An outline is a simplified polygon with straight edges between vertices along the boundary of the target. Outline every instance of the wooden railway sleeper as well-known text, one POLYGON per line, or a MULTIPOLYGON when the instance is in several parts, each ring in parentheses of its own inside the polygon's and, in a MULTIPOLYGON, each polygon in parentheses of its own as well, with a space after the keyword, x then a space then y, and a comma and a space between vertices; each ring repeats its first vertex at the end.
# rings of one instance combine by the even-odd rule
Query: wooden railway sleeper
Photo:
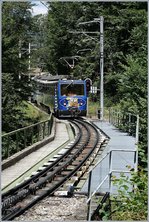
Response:
POLYGON ((48 175, 44 177, 39 179, 36 183, 31 184, 29 187, 30 192, 33 194, 39 189, 47 185, 45 184, 53 181, 51 180, 55 180, 53 179, 62 171, 62 167, 60 167, 56 169, 50 174, 46 174, 48 175))

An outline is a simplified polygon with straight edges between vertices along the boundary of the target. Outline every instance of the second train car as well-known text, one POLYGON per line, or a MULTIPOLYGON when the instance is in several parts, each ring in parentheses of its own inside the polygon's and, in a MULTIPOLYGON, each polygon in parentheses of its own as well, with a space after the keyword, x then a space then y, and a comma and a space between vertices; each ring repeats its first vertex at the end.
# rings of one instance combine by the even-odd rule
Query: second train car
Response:
POLYGON ((57 117, 69 117, 86 116, 87 112, 87 100, 88 92, 90 85, 90 84, 89 80, 59 80, 57 86, 55 90, 55 113, 57 117))

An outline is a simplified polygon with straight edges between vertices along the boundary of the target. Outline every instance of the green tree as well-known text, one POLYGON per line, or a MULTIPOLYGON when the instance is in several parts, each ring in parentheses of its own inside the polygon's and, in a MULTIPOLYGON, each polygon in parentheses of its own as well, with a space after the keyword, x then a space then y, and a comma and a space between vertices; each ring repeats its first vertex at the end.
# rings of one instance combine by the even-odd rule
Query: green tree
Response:
POLYGON ((32 21, 32 40, 31 38, 32 45, 31 61, 32 67, 36 68, 37 67, 41 68, 41 70, 46 70, 47 65, 46 62, 48 61, 47 56, 47 47, 46 43, 47 35, 47 15, 44 15, 41 14, 33 16, 32 21))
POLYGON ((28 78, 23 74, 20 80, 21 74, 27 72, 27 63, 28 55, 24 53, 20 59, 19 54, 22 48, 28 45, 29 34, 32 21, 31 10, 31 3, 27 2, 3 2, 2 7, 2 121, 3 119, 2 126, 2 130, 6 132, 16 129, 16 127, 20 127, 24 124, 23 121, 23 115, 21 111, 19 111, 19 107, 24 99, 27 100, 30 94, 31 89, 28 83, 28 78))
POLYGON ((16 92, 13 76, 12 74, 8 73, 9 74, 3 73, 2 78, 2 130, 5 132, 9 132, 16 129, 19 126, 18 122, 19 120, 21 126, 21 120, 23 116, 21 112, 19 111, 18 106, 21 104, 21 100, 19 96, 16 92))
POLYGON ((18 74, 18 71, 22 71, 26 70, 26 67, 24 63, 25 62, 20 59, 19 60, 19 55, 21 48, 18 48, 21 46, 22 48, 26 47, 26 42, 28 41, 29 35, 28 35, 31 25, 31 3, 27 2, 4 2, 2 5, 2 57, 2 71, 7 73, 11 72, 12 73, 18 74), (24 43, 21 45, 19 44, 24 43))

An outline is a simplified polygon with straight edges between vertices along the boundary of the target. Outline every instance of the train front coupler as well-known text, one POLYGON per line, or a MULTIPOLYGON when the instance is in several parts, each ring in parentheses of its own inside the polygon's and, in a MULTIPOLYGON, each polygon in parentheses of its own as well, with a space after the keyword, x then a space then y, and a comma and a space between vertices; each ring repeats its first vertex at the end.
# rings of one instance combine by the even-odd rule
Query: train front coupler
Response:
POLYGON ((70 106, 69 111, 71 115, 71 117, 77 117, 80 112, 78 108, 79 107, 71 107, 70 106))

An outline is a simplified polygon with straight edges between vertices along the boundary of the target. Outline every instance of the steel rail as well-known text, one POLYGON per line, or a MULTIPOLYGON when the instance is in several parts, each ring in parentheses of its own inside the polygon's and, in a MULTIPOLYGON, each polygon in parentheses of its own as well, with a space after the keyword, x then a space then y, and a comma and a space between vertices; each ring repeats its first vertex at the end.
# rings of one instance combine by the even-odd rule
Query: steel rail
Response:
MULTIPOLYGON (((91 126, 90 127, 94 128, 95 134, 94 142, 93 147, 83 159, 79 165, 75 167, 74 168, 72 171, 65 176, 64 176, 62 180, 59 181, 50 188, 47 190, 42 192, 42 195, 39 195, 37 196, 29 203, 23 208, 18 208, 11 214, 7 215, 2 218, 5 220, 11 220, 17 216, 18 216, 34 205, 40 200, 47 196, 47 195, 51 194, 58 188, 62 185, 72 176, 76 173, 76 171, 80 169, 83 164, 84 164, 96 147, 98 143, 99 138, 98 137, 98 132, 96 128, 92 125, 88 123, 82 123, 81 121, 77 120, 76 122, 83 125, 86 129, 88 133, 86 135, 86 139, 85 143, 81 145, 79 149, 77 147, 77 151, 74 153, 73 158, 73 160, 70 156, 69 158, 64 164, 60 166, 51 174, 46 176, 43 181, 38 181, 37 183, 33 189, 40 189, 43 185, 44 183, 44 186, 47 180, 48 182, 52 180, 54 181, 54 177, 56 176, 59 171, 62 171, 62 169, 66 169, 66 167, 72 163, 81 152, 88 143, 93 141, 89 138, 91 137, 92 139, 91 133, 88 132, 89 130, 87 126, 86 127, 87 124, 91 126)), ((16 188, 12 190, 14 191, 15 189, 15 193, 18 187, 20 188, 23 186, 19 186, 16 188)), ((28 181, 33 181, 33 178, 32 178, 28 181)), ((7 195, 11 193, 10 191, 6 193, 8 194, 7 195)), ((31 193, 34 190, 30 189, 31 193)), ((35 181, 37 177, 34 176, 35 181)), ((25 185, 27 185, 27 181, 26 180, 25 185)), ((71 146, 75 147, 74 144, 71 146)), ((40 173, 40 175, 44 175, 42 174, 40 173)), ((78 141, 80 141, 79 138, 78 141)), ((76 142, 75 145, 77 144, 76 142)), ((59 162, 58 160, 57 163, 59 162)))
MULTIPOLYGON (((39 187, 47 180, 50 180, 51 177, 51 180, 53 176, 54 177, 57 171, 58 173, 58 170, 60 170, 62 167, 59 167, 59 169, 57 170, 53 172, 55 173, 51 174, 50 175, 50 176, 45 177, 44 181, 40 182, 37 183, 37 186, 36 185, 31 188, 36 189, 36 187, 39 187)), ((7 199, 6 200, 3 204, 3 206, 7 206, 7 204, 5 203, 7 200, 8 204, 10 202, 12 205, 12 202, 16 202, 16 198, 19 202, 19 198, 17 197, 15 198, 11 198, 11 200, 7 199)), ((35 176, 34 179, 35 179, 34 182, 36 182, 37 178, 37 176, 35 176)), ((81 130, 79 134, 80 135, 79 138, 81 137, 81 130)), ((63 164, 63 167, 68 166, 64 164, 63 164)), ((75 141, 77 142, 80 140, 75 141)), ((17 195, 16 193, 15 197, 17 195)), ((74 147, 73 145, 72 148, 74 147)), ((28 184, 27 187, 28 189, 28 184)), ((60 159, 62 159, 61 157, 60 159)), ((55 163, 54 165, 56 165, 55 163)), ((43 177, 43 174, 42 175, 43 177)))
POLYGON ((60 162, 62 158, 70 153, 71 151, 76 145, 80 140, 81 138, 81 134, 82 136, 80 128, 76 125, 78 124, 73 123, 78 127, 79 132, 77 137, 76 139, 70 148, 63 154, 52 163, 50 163, 52 164, 46 167, 46 168, 39 172, 38 173, 27 180, 16 186, 10 190, 9 190, 6 192, 2 194, 2 199, 10 195, 20 189, 24 187, 25 188, 27 184, 33 181, 44 174, 51 169, 60 162))

